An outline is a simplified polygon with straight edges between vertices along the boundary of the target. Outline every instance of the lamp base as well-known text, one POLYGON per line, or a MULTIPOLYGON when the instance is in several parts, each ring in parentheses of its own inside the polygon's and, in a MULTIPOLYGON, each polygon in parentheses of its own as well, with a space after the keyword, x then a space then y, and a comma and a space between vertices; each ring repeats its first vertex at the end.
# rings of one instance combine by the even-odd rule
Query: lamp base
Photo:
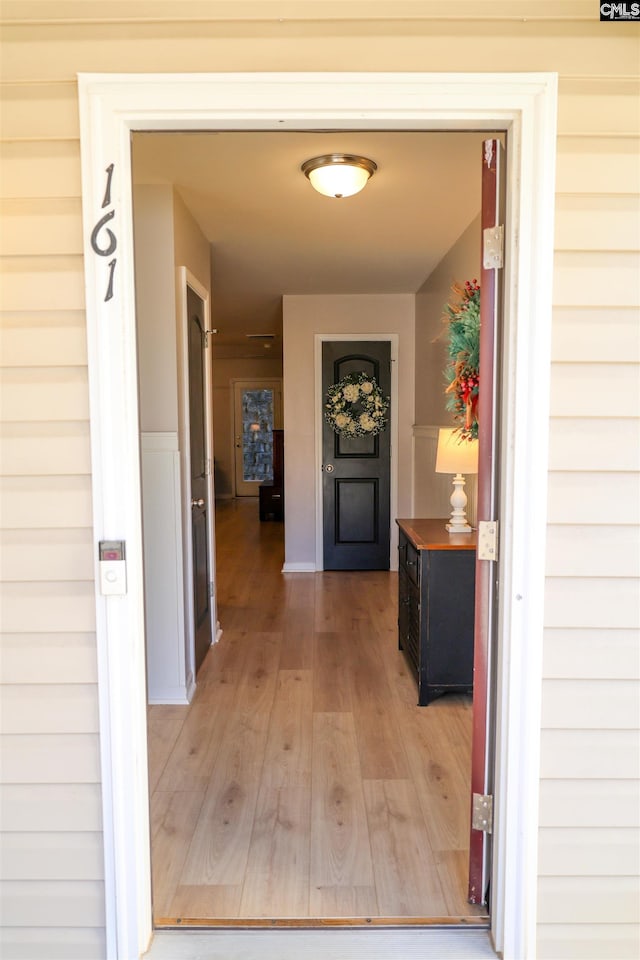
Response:
POLYGON ((467 523, 463 524, 451 523, 447 523, 445 528, 449 533, 460 534, 468 534, 473 532, 473 528, 467 523))
POLYGON ((453 492, 451 496, 450 501, 452 508, 452 512, 449 523, 446 524, 446 530, 451 534, 468 534, 472 532, 472 528, 468 523, 466 517, 466 511, 467 497, 464 490, 465 478, 459 473, 453 478, 453 492))

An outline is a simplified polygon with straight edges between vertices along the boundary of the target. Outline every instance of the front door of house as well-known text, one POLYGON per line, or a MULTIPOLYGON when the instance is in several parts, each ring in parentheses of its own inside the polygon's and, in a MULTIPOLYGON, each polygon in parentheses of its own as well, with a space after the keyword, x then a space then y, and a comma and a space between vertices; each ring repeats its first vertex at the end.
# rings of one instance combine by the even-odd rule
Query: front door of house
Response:
POLYGON ((331 414, 333 423, 323 416, 323 569, 361 570, 372 569, 389 569, 390 533, 390 408, 385 413, 386 424, 380 432, 368 432, 366 415, 370 405, 368 398, 374 395, 386 402, 390 396, 391 376, 390 341, 325 341, 323 345, 322 372, 322 389, 324 413, 329 396, 335 396, 337 385, 343 380, 372 384, 374 389, 366 394, 360 392, 361 400, 349 401, 348 414, 354 421, 364 415, 365 429, 359 429, 360 436, 335 429, 338 416, 331 414))

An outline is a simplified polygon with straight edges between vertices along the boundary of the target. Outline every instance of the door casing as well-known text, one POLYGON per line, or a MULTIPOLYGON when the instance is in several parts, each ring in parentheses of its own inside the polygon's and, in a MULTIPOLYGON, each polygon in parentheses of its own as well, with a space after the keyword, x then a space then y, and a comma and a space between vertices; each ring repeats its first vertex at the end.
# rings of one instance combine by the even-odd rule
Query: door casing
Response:
POLYGON ((97 582, 98 540, 121 539, 127 541, 128 594, 115 599, 96 594, 96 609, 107 957, 128 960, 145 952, 152 935, 146 725, 141 510, 137 402, 136 332, 130 139, 133 130, 441 130, 504 130, 509 136, 505 278, 505 312, 501 482, 503 580, 500 593, 497 661, 495 802, 492 933, 495 945, 507 960, 529 960, 535 956, 540 715, 546 514, 557 92, 556 73, 439 74, 364 73, 79 74, 80 126, 93 497, 94 573, 97 582))

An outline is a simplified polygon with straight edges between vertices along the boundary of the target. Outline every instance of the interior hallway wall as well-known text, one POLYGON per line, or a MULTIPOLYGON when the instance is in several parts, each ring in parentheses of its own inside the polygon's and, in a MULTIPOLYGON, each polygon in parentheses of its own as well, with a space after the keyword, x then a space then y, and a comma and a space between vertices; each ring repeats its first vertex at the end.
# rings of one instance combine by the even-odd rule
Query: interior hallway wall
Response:
MULTIPOLYGON (((410 516, 412 500, 412 475, 411 429, 414 415, 414 376, 415 296, 408 294, 396 295, 353 295, 287 296, 283 297, 283 339, 285 462, 286 515, 285 536, 285 564, 314 568, 316 560, 316 489, 319 479, 316 475, 316 433, 315 334, 373 334, 399 334, 398 367, 398 449, 395 454, 398 471, 398 516, 410 516)), ((391 561, 397 568, 397 558, 393 545, 397 540, 396 529, 393 523, 391 561)))
POLYGON ((185 437, 182 425, 188 413, 183 408, 183 351, 182 347, 183 291, 179 271, 184 265, 205 290, 209 291, 209 245, 189 211, 171 185, 135 185, 134 190, 134 219, 140 420, 141 432, 141 470, 143 501, 147 697, 151 703, 186 703, 192 695, 195 669, 187 618, 184 573, 188 546, 187 525, 190 521, 183 492, 188 488, 185 437))
MULTIPOLYGON (((460 285, 480 276, 481 224, 479 213, 435 268, 416 294, 416 341, 415 350, 416 414, 413 432, 415 481, 414 490, 414 515, 424 517, 448 517, 451 513, 452 477, 435 473, 438 427, 455 425, 451 413, 446 408, 445 381, 444 371, 448 363, 447 340, 447 326, 443 319, 445 306, 453 297, 451 288, 453 283, 460 285)), ((468 475, 466 479, 465 491, 468 497, 467 514, 470 524, 476 525, 477 475, 468 475)), ((480 198, 480 181, 477 192, 480 198)))

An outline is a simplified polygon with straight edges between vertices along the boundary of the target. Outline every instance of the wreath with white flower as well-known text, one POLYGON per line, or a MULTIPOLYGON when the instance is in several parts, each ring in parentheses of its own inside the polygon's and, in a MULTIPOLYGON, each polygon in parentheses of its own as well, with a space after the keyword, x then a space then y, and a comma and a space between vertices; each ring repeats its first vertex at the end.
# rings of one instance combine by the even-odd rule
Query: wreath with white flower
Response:
POLYGON ((384 430, 387 420, 385 415, 389 405, 389 398, 384 396, 374 377, 369 376, 363 372, 349 374, 336 383, 329 387, 325 407, 325 419, 336 433, 346 438, 375 436, 384 430))

